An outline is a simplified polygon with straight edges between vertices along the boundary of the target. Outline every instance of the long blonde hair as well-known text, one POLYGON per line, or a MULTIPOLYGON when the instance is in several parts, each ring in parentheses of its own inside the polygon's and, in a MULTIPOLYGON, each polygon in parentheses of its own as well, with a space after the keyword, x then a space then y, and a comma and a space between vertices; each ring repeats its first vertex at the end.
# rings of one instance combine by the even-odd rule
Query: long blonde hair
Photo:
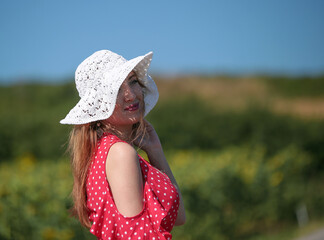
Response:
MULTIPOLYGON (((139 122, 134 124, 130 136, 123 136, 121 132, 119 132, 110 124, 106 120, 98 121, 80 125, 75 125, 70 134, 69 139, 68 152, 69 150, 71 161, 71 167, 74 180, 72 193, 73 205, 71 209, 71 212, 74 217, 78 218, 81 224, 88 228, 92 227, 89 218, 89 210, 87 207, 87 197, 86 186, 89 167, 93 156, 96 151, 97 143, 104 132, 108 132, 114 134, 121 139, 126 141, 131 144, 133 144, 135 140, 139 140, 139 149, 141 144, 141 143, 146 134, 146 129, 144 121, 144 116, 142 115, 139 122)), ((142 88, 142 94, 145 95, 146 86, 140 81, 138 82, 142 88)), ((142 114, 144 114, 145 110, 145 104, 143 104, 142 114)))
MULTIPOLYGON (((72 173, 74 180, 72 193, 73 205, 71 209, 71 212, 74 217, 78 218, 81 224, 89 229, 91 225, 89 218, 89 210, 87 207, 87 196, 86 189, 88 170, 93 156, 96 150, 97 143, 104 132, 109 132, 121 137, 119 133, 111 126, 103 121, 98 121, 96 122, 80 125, 75 125, 70 134, 68 150, 70 152, 72 173)), ((146 134, 143 117, 139 122, 133 125, 133 130, 131 136, 127 139, 122 139, 132 143, 139 138, 143 139, 146 134)))

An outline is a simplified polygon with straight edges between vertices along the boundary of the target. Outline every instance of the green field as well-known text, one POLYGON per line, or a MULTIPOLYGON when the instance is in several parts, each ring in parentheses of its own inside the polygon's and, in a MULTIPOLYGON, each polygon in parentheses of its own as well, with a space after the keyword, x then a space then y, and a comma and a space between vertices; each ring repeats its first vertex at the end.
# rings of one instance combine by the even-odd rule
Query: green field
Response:
MULTIPOLYGON (((160 100, 148 117, 155 127, 160 136, 168 159, 183 193, 187 214, 187 223, 183 226, 173 228, 174 239, 248 239, 252 240, 265 239, 292 239, 310 229, 323 226, 324 206, 324 136, 324 78, 302 78, 298 79, 259 77, 236 77, 187 76, 174 79, 163 79, 155 77, 160 93, 160 100), (306 209, 309 221, 299 228, 296 214, 297 209, 306 209)), ((78 100, 74 84, 48 85, 34 83, 0 87, 0 239, 93 239, 87 231, 81 227, 77 221, 69 217, 68 210, 71 205, 70 192, 72 188, 72 178, 65 149, 70 126, 63 126, 58 123, 78 100)))

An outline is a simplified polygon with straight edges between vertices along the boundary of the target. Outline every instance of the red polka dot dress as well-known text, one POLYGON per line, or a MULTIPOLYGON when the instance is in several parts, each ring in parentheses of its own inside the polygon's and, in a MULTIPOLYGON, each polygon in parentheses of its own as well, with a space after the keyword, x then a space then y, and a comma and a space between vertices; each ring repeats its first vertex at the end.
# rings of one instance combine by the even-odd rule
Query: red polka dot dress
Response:
POLYGON ((145 160, 139 154, 139 160, 144 180, 144 185, 143 208, 141 212, 135 216, 129 217, 122 215, 118 210, 114 202, 106 176, 105 168, 107 155, 110 148, 114 143, 123 141, 114 135, 105 133, 99 141, 97 150, 93 157, 88 173, 87 184, 87 207, 90 209, 89 218, 92 223, 90 230, 99 240, 120 239, 137 239, 141 240, 146 239, 172 239, 171 232, 178 214, 179 204, 179 195, 176 189, 166 174, 162 173, 145 160))

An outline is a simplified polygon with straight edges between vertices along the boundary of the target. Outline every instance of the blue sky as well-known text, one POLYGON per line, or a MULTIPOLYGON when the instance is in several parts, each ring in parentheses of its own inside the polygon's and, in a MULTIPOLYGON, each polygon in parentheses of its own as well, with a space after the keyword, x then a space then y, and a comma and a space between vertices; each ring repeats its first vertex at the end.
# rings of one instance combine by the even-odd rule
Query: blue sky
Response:
POLYGON ((207 73, 252 74, 260 73, 298 75, 316 75, 324 72, 324 1, 306 0, 222 0, 178 1, 174 0, 154 1, 104 1, 62 0, 48 1, 44 0, 16 1, 6 1, 0 2, 0 81, 5 82, 34 78, 43 79, 47 81, 58 81, 72 76, 79 63, 96 50, 107 49, 117 52, 128 59, 144 54, 152 50, 154 54, 150 73, 173 74, 207 73))

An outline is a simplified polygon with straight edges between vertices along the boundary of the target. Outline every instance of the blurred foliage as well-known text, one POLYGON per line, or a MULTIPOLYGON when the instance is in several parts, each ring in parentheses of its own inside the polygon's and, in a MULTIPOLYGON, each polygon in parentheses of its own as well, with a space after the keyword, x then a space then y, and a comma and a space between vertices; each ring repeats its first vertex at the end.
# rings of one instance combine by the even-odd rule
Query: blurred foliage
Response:
MULTIPOLYGON (((300 150, 293 144, 281 150, 272 157, 267 157, 265 145, 247 145, 227 147, 220 151, 182 150, 167 151, 166 154, 182 191, 187 211, 187 223, 183 226, 173 228, 174 239, 248 239, 272 230, 283 224, 296 224, 295 209, 302 203, 307 205, 311 219, 321 217, 324 213, 323 201, 324 197, 323 185, 314 178, 308 179, 304 173, 312 160, 310 156, 300 150)), ((78 222, 68 216, 68 208, 72 205, 69 195, 72 185, 72 178, 70 172, 68 159, 38 162, 30 154, 11 162, 1 163, 0 174, 2 180, 0 184, 0 239, 93 239, 89 232, 80 226, 78 222)))
MULTIPOLYGON (((324 120, 320 118, 302 118, 287 114, 277 114, 271 109, 250 101, 248 108, 238 111, 232 108, 227 108, 228 94, 223 95, 227 97, 223 102, 222 111, 217 111, 213 102, 213 91, 207 87, 214 79, 198 79, 207 83, 201 94, 194 94, 195 80, 191 80, 191 88, 187 88, 185 79, 176 83, 178 90, 168 88, 168 82, 163 82, 163 93, 178 91, 177 93, 161 100, 148 116, 148 120, 152 122, 158 133, 183 194, 188 216, 185 226, 173 228, 175 239, 251 239, 286 226, 297 226, 295 211, 300 204, 305 204, 311 219, 321 218, 324 213, 324 191, 322 182, 324 177, 324 120), (203 98, 202 93, 209 94, 209 98, 203 98)), ((79 99, 73 82, 61 85, 28 84, 0 87, 0 239, 91 239, 90 234, 75 220, 68 216, 68 209, 71 204, 69 194, 72 188, 72 179, 68 160, 64 153, 70 127, 58 123, 76 103, 79 99)), ((267 87, 278 94, 288 97, 316 97, 324 97, 323 78, 309 79, 294 79, 276 78, 265 80, 267 87)), ((237 84, 239 79, 216 85, 229 89, 231 84, 237 84)), ((239 90, 236 85, 235 94, 231 98, 245 99, 238 96, 239 90)), ((253 83, 249 83, 249 89, 262 89, 251 87, 253 83)))
POLYGON ((266 149, 264 145, 247 145, 229 147, 217 152, 209 151, 178 151, 168 156, 172 161, 172 167, 177 177, 183 193, 187 209, 188 223, 183 226, 174 230, 176 239, 248 239, 276 229, 280 226, 284 226, 290 223, 296 224, 295 210, 302 203, 307 205, 310 216, 314 218, 323 216, 324 210, 322 201, 324 200, 324 188, 320 182, 316 184, 306 177, 305 171, 311 162, 311 157, 300 150, 293 144, 284 148, 271 157, 266 157, 266 149))
POLYGON ((69 196, 72 186, 72 177, 70 172, 69 163, 67 159, 59 161, 45 161, 39 162, 31 155, 26 155, 14 161, 10 162, 1 163, 0 174, 1 178, 0 185, 0 239, 15 239, 19 240, 28 239, 60 240, 77 239, 89 239, 89 233, 83 229, 77 221, 69 217, 67 209, 71 206, 71 201, 69 196))
POLYGON ((8 160, 19 157, 25 154, 32 154, 38 159, 52 159, 61 157, 64 151, 64 145, 67 139, 67 133, 69 130, 69 126, 59 124, 59 120, 62 119, 72 106, 76 103, 78 98, 76 92, 74 84, 67 84, 63 86, 57 85, 51 86, 47 85, 31 84, 29 85, 20 85, 5 87, 0 87, 0 111, 1 115, 0 122, 0 157, 1 161, 8 160))

